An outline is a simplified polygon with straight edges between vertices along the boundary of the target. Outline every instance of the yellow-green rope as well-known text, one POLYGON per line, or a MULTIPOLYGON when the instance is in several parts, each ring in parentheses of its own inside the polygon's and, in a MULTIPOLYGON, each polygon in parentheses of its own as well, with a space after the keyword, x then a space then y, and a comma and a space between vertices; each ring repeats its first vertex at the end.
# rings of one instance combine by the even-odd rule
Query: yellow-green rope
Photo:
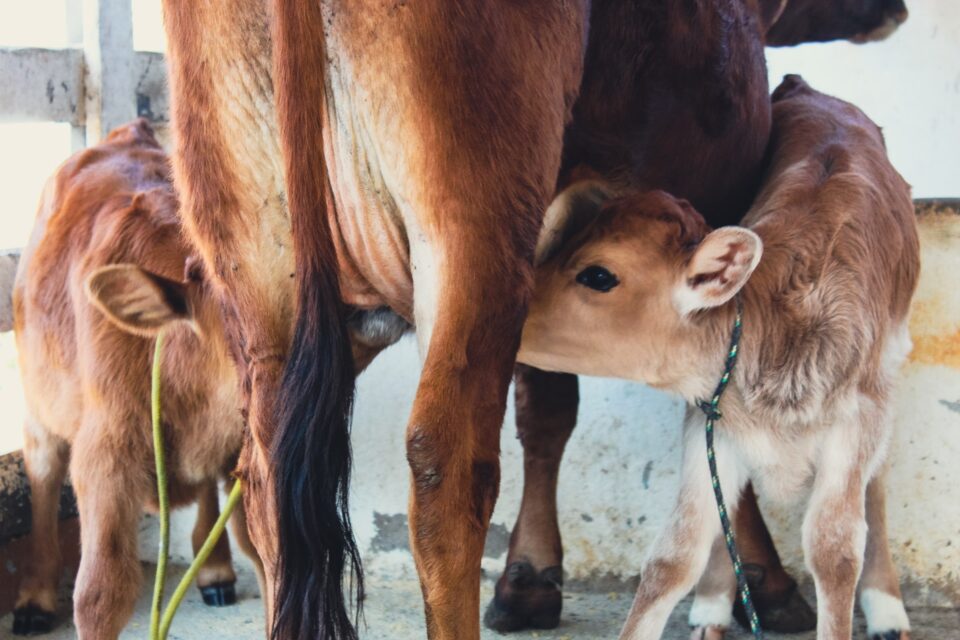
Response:
POLYGON ((169 546, 169 505, 161 420, 160 385, 163 341, 164 335, 162 331, 157 335, 153 360, 151 383, 151 408, 152 430, 156 469, 160 524, 160 540, 150 622, 150 640, 159 640, 160 611, 162 602, 169 546))
POLYGON ((238 478, 234 484, 225 507, 187 571, 179 583, 161 618, 161 609, 169 550, 169 503, 167 491, 167 480, 161 422, 160 381, 163 341, 163 331, 156 338, 151 380, 151 413, 160 517, 160 541, 150 623, 150 640, 166 640, 169 630, 178 607, 202 566, 213 550, 242 495, 242 485, 238 478))
POLYGON ((242 495, 241 481, 237 478, 229 495, 227 503, 204 543, 174 592, 164 612, 160 626, 160 639, 165 640, 177 609, 204 562, 210 555, 223 531, 230 516, 237 505, 242 495))

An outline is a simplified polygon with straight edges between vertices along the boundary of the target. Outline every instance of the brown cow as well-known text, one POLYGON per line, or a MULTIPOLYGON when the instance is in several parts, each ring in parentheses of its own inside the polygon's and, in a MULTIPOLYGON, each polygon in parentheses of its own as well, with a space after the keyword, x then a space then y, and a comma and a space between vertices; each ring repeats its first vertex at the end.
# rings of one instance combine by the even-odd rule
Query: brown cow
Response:
MULTIPOLYGON (((577 167, 581 179, 597 178, 641 188, 660 188, 691 201, 712 226, 737 222, 753 197, 758 142, 766 141, 768 112, 757 94, 764 63, 754 49, 757 25, 745 23, 742 7, 738 16, 736 3, 709 3, 695 12, 697 4, 647 2, 644 9, 595 2, 590 29, 604 35, 589 42, 584 82, 564 148, 564 167, 577 167), (647 17, 654 14, 660 26, 635 25, 630 16, 647 17), (716 21, 727 16, 731 28, 718 32, 716 21), (684 47, 683 35, 700 38, 696 45, 684 47), (619 60, 636 61, 631 74, 619 60), (660 5, 674 9, 653 14, 660 5), (729 64, 739 53, 739 64, 729 64)), ((523 628, 550 628, 559 623, 562 600, 562 547, 556 512, 556 483, 564 447, 576 423, 578 400, 576 376, 546 372, 521 365, 516 370, 517 433, 524 448, 524 492, 505 567, 484 622, 501 631, 523 628)), ((814 41, 844 39, 862 42, 887 35, 908 17, 902 0, 749 0, 743 4, 758 20, 768 45, 785 46, 814 41)), ((796 589, 796 582, 783 570, 748 485, 738 517, 743 553, 763 627, 778 631, 798 631, 814 627, 815 617, 796 589)), ((561 175, 560 188, 570 185, 572 177, 561 175)), ((738 602, 737 618, 746 621, 738 602)))
MULTIPOLYGON (((858 581, 870 636, 879 640, 908 637, 909 626, 887 544, 882 490, 883 463, 892 428, 890 398, 894 378, 908 351, 907 314, 919 271, 919 246, 909 187, 888 161, 880 129, 854 106, 814 91, 797 76, 788 76, 774 94, 773 153, 765 184, 742 226, 713 230, 688 203, 657 191, 616 200, 591 220, 557 208, 547 223, 540 254, 549 258, 538 271, 536 289, 518 358, 544 368, 634 379, 681 394, 690 404, 711 396, 724 367, 739 294, 743 304, 743 336, 716 432, 716 457, 729 511, 736 511, 740 489, 752 478, 772 498, 786 498, 811 482, 813 489, 803 527, 803 547, 818 593, 818 638, 850 638, 854 597, 858 581)), ((712 580, 701 583, 691 615, 715 637, 728 623, 733 596, 732 571, 720 586, 715 575, 729 561, 723 544, 703 448, 703 414, 693 407, 686 414, 682 487, 668 527, 655 543, 622 638, 658 638, 673 606, 696 584, 713 552, 712 580)))
MULTIPOLYGON (((104 143, 75 155, 60 167, 45 189, 31 241, 23 253, 14 290, 15 331, 28 410, 24 454, 32 494, 33 546, 15 609, 14 633, 48 631, 53 620, 60 569, 57 518, 60 489, 68 464, 80 511, 82 554, 75 590, 75 621, 80 638, 116 638, 132 612, 142 577, 136 542, 142 509, 157 506, 149 397, 153 335, 168 324, 162 379, 162 401, 171 505, 200 500, 199 515, 192 540, 196 552, 218 515, 217 480, 235 467, 243 432, 238 378, 223 335, 219 303, 202 282, 181 283, 188 254, 181 233, 167 159, 143 120, 114 130, 104 143), (154 274, 131 267, 105 266, 120 262, 137 263, 154 274)), ((228 604, 235 599, 229 545, 224 536, 198 574, 198 583, 208 604, 228 604)), ((236 541, 245 552, 253 554, 241 513, 234 520, 236 541)))
MULTIPOLYGON (((407 452, 412 472, 410 514, 411 541, 422 584, 431 638, 477 638, 479 558, 499 483, 499 426, 532 280, 532 257, 541 217, 555 191, 567 125, 581 84, 586 43, 620 35, 591 27, 604 2, 519 3, 508 0, 387 2, 376 0, 225 0, 164 0, 176 145, 174 163, 187 233, 197 247, 230 316, 230 341, 241 355, 252 437, 240 458, 252 536, 265 561, 275 605, 269 624, 278 638, 356 637, 341 587, 352 569, 356 591, 362 591, 359 557, 349 519, 347 487, 350 470, 349 425, 354 379, 346 321, 349 306, 367 310, 387 306, 416 328, 425 364, 408 429, 407 452)), ((618 69, 632 71, 633 60, 613 56, 618 69)), ((612 97, 622 90, 616 83, 604 90, 612 97)))

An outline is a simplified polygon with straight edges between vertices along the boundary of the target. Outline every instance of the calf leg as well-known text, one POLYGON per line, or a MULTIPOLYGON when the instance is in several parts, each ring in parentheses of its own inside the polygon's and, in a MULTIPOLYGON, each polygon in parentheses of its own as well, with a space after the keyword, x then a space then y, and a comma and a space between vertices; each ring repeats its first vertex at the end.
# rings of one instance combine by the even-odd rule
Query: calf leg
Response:
MULTIPOLYGON (((697 582, 707 564, 714 542, 721 534, 720 522, 712 491, 712 485, 703 444, 702 417, 691 415, 689 409, 684 438, 684 457, 680 492, 669 523, 654 544, 641 572, 641 582, 629 615, 620 636, 622 640, 654 640, 660 637, 673 608, 697 582)), ((734 452, 719 432, 715 444, 720 481, 726 495, 728 511, 735 515, 742 474, 734 452)))
POLYGON ((868 484, 866 494, 867 539, 863 570, 860 581, 860 603, 867 621, 868 634, 872 640, 909 640, 909 623, 902 599, 897 571, 894 566, 889 547, 886 524, 884 475, 881 470, 868 484))
MULTIPOLYGON (((235 589, 236 575, 233 569, 228 536, 225 530, 197 574, 197 585, 200 590, 205 604, 209 606, 226 606, 236 603, 236 593, 235 589)), ((217 481, 211 480, 200 487, 197 500, 198 510, 197 519, 192 534, 192 544, 195 557, 206 540, 220 515, 217 481)))
MULTIPOLYGON (((696 595, 688 617, 689 623, 692 628, 691 640, 721 640, 732 621, 731 611, 735 600, 737 585, 728 551, 723 536, 718 536, 713 543, 708 564, 696 587, 696 595)), ((737 543, 742 540, 737 529, 737 543)), ((737 511, 743 506, 741 501, 737 511)))
MULTIPOLYGON (((741 496, 734 523, 739 551, 761 625, 764 629, 786 633, 793 633, 815 629, 816 624, 815 613, 799 593, 796 582, 784 569, 762 517, 752 485, 748 483, 741 496)), ((722 540, 715 541, 708 567, 697 588, 695 601, 690 614, 690 625, 694 627, 693 638, 719 638, 730 623, 730 609, 741 626, 749 627, 743 606, 736 597, 736 583, 728 553, 722 540)))
POLYGON ((562 602, 562 544, 557 518, 557 481, 563 451, 576 422, 578 403, 577 376, 567 374, 546 372, 524 365, 517 365, 515 372, 516 417, 518 437, 522 443, 524 455, 524 481, 521 508, 511 536, 505 571, 497 582, 495 595, 487 610, 484 620, 487 626, 501 632, 530 628, 551 629, 559 624, 562 602))
POLYGON ((141 507, 146 489, 138 480, 145 480, 146 476, 134 476, 129 470, 146 468, 146 460, 140 465, 129 459, 118 460, 113 452, 116 443, 107 446, 84 436, 98 432, 97 425, 85 425, 75 443, 71 467, 80 515, 81 529, 81 560, 74 591, 74 618, 78 636, 82 640, 116 639, 133 611, 140 588, 142 573, 138 557, 137 529, 142 511, 141 507))
POLYGON ((821 452, 821 459, 803 526, 802 536, 806 562, 815 580, 817 596, 817 640, 847 640, 851 638, 854 597, 863 562, 866 533, 865 508, 865 489, 858 449, 854 425, 840 425, 825 440, 821 452))
POLYGON ((24 460, 31 490, 31 507, 32 523, 29 558, 23 571, 14 613, 13 633, 18 634, 46 633, 52 629, 55 615, 57 590, 61 569, 60 547, 58 530, 60 494, 67 467, 69 448, 66 442, 49 432, 33 420, 29 418, 25 430, 24 460))

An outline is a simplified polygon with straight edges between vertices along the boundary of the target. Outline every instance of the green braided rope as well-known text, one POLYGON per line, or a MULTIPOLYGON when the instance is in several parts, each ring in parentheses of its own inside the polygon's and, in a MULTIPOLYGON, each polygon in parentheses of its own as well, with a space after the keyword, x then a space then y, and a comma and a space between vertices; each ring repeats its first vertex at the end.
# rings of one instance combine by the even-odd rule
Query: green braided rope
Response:
POLYGON ((157 336, 154 351, 151 380, 151 411, 152 431, 155 460, 160 523, 160 539, 150 622, 150 640, 159 640, 160 611, 162 602, 169 549, 169 506, 165 460, 162 434, 160 392, 162 355, 164 334, 162 330, 157 336))
POLYGON ((160 629, 160 640, 165 640, 177 610, 200 569, 211 553, 224 530, 227 522, 242 497, 242 489, 241 482, 237 478, 229 495, 227 503, 187 571, 176 588, 163 614, 160 629))
POLYGON ((762 640, 764 636, 751 598, 750 591, 736 544, 733 528, 729 519, 720 483, 714 446, 714 426, 716 421, 722 418, 719 405, 721 398, 729 383, 739 352, 739 343, 742 332, 742 302, 738 296, 736 302, 736 314, 723 374, 709 402, 700 401, 696 404, 705 414, 707 418, 705 428, 707 455, 713 489, 727 549, 731 559, 738 586, 738 591, 748 619, 752 635, 758 640, 762 640))
POLYGON ((151 413, 160 518, 160 541, 151 613, 149 640, 166 640, 172 621, 181 602, 200 569, 210 555, 223 532, 227 522, 241 499, 242 487, 240 480, 236 480, 224 509, 215 523, 187 571, 177 586, 161 618, 161 609, 169 550, 169 503, 167 491, 167 476, 162 434, 160 385, 163 343, 164 334, 161 330, 156 339, 151 376, 151 413))

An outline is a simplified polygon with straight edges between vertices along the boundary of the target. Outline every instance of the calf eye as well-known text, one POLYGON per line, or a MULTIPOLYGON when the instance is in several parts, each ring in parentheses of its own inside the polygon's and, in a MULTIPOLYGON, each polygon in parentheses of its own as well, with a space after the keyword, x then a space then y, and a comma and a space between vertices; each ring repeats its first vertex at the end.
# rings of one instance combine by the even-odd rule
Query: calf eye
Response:
POLYGON ((585 268, 575 277, 578 283, 600 292, 608 292, 620 283, 617 277, 605 268, 600 266, 593 265, 585 268))

